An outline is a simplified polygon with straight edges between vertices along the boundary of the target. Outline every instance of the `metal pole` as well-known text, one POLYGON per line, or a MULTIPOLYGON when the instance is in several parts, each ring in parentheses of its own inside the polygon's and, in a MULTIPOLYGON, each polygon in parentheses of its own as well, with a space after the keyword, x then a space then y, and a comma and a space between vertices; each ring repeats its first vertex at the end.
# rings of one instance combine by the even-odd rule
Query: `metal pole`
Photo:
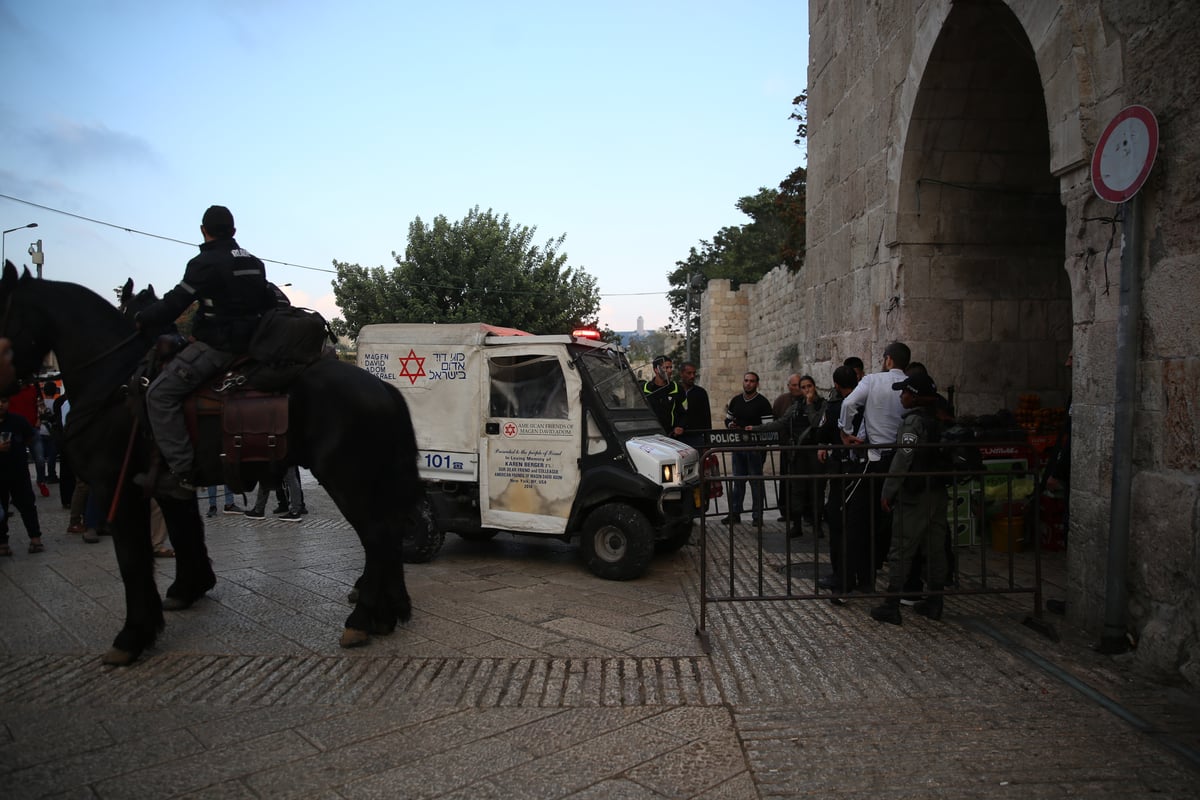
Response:
POLYGON ((0 235, 0 268, 7 263, 6 258, 6 238, 7 234, 13 232, 24 229, 38 227, 38 223, 34 222, 26 225, 20 226, 10 229, 4 230, 0 235))
POLYGON ((1137 193, 1125 204, 1123 225, 1125 241, 1122 255, 1117 333, 1116 401, 1114 408, 1114 432, 1106 590, 1105 622, 1099 649, 1105 653, 1119 653, 1128 649, 1126 626, 1129 536, 1133 463, 1134 404, 1136 395, 1137 363, 1140 351, 1140 274, 1142 242, 1141 196, 1137 193))

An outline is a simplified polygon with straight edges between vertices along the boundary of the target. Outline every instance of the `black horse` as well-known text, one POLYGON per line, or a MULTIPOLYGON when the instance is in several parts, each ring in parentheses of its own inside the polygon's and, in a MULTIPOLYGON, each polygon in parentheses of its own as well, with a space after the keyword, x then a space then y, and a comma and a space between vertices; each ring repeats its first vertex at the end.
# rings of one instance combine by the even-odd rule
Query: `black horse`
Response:
MULTIPOLYGON (((130 476, 147 469, 153 445, 142 437, 131 438, 134 416, 126 402, 125 388, 136 365, 152 344, 153 335, 140 333, 114 306, 82 286, 19 275, 7 261, 0 282, 0 335, 11 339, 16 377, 29 378, 53 350, 73 403, 64 435, 67 456, 107 510, 125 463, 112 537, 126 594, 126 620, 102 662, 115 665, 131 664, 154 641, 164 625, 163 606, 154 579, 148 499, 130 476)), ((357 601, 340 640, 343 647, 367 643, 370 634, 386 634, 411 617, 411 604, 403 578, 402 542, 406 527, 417 523, 422 495, 417 469, 417 446, 408 408, 396 388, 345 362, 324 358, 305 370, 289 389, 289 463, 310 468, 357 533, 365 550, 365 566, 358 584, 357 601)), ((176 552, 177 578, 165 593, 173 607, 185 608, 215 585, 197 502, 158 497, 176 552)))

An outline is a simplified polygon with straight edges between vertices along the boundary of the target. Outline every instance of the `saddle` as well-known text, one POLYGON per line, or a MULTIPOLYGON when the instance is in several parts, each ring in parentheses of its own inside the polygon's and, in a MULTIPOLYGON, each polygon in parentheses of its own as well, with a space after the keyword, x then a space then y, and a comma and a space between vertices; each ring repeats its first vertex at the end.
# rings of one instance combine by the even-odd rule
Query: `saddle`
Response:
MULTIPOLYGON (((184 400, 182 408, 188 433, 195 452, 193 479, 197 485, 227 485, 235 492, 250 492, 262 480, 275 485, 282 474, 288 454, 289 396, 286 390, 268 391, 256 387, 247 378, 256 365, 247 355, 237 359, 222 373, 198 387, 184 400)), ((152 438, 145 402, 145 390, 164 366, 187 342, 180 337, 166 334, 143 359, 131 383, 130 404, 146 437, 152 438)), ((159 452, 155 446, 151 460, 152 471, 161 468, 159 452)))
MULTIPOLYGON (((304 370, 322 356, 326 340, 335 340, 323 316, 312 310, 282 305, 264 313, 250 342, 248 352, 236 359, 222 376, 201 386, 185 399, 183 409, 186 423, 195 452, 194 478, 198 485, 227 485, 236 492, 250 491, 259 482, 269 478, 270 485, 278 485, 288 454, 288 388, 304 370)), ((169 359, 188 343, 181 335, 168 333, 161 336, 140 366, 134 383, 145 389, 169 359)), ((145 415, 144 397, 138 397, 135 413, 145 415)))
POLYGON ((183 408, 189 434, 196 452, 195 467, 200 485, 226 484, 235 492, 249 491, 268 474, 279 474, 288 455, 288 409, 289 395, 285 392, 267 392, 247 387, 235 367, 217 385, 203 385, 185 400, 183 408), (220 479, 213 479, 214 470, 220 479))

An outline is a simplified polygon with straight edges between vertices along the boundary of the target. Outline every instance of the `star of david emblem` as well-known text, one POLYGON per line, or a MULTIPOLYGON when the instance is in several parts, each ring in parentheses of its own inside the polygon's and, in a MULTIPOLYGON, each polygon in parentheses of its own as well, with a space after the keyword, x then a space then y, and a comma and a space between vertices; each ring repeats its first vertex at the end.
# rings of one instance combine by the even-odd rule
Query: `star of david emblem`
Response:
POLYGON ((515 436, 517 433, 517 427, 515 423, 511 422, 506 422, 503 427, 503 432, 505 436, 510 438, 515 436))
POLYGON ((417 357, 414 350, 411 348, 409 354, 405 357, 397 359, 401 365, 399 376, 409 378, 411 384, 415 384, 418 377, 424 377, 426 373, 423 368, 425 357, 417 357), (415 361, 416 367, 416 372, 412 371, 411 366, 415 361))

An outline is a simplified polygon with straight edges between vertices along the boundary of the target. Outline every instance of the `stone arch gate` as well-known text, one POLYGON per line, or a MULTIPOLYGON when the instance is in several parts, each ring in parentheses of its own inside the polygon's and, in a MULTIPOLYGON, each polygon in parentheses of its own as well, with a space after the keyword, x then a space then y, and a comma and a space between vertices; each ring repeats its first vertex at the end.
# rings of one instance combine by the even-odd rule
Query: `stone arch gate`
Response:
POLYGON ((900 311, 896 332, 944 386, 953 386, 959 413, 986 414, 1017 407, 1018 393, 1038 393, 1044 405, 1065 406, 1071 375, 1062 365, 1070 349, 1072 312, 1064 255, 1065 219, 1057 180, 1052 173, 1046 106, 1034 51, 1017 18, 1002 2, 954 3, 935 37, 918 35, 918 42, 931 42, 927 51, 914 53, 914 66, 921 80, 907 82, 902 96, 897 145, 890 154, 889 204, 896 209, 894 230, 885 234, 894 291, 884 316, 900 311))

